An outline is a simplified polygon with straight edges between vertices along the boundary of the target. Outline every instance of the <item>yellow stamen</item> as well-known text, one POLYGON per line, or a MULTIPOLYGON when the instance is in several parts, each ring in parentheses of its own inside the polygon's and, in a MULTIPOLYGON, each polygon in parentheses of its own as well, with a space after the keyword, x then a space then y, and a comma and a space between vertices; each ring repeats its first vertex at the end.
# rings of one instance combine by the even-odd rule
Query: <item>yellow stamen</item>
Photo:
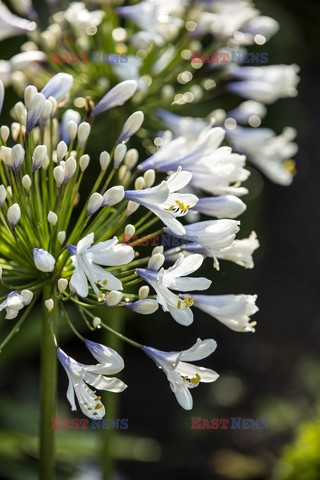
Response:
POLYGON ((283 162, 284 168, 284 169, 290 173, 293 177, 295 175, 297 171, 296 168, 296 164, 294 160, 292 159, 287 159, 283 162))
POLYGON ((196 376, 192 378, 188 378, 188 376, 183 376, 182 378, 185 382, 189 382, 191 384, 196 386, 200 383, 201 379, 200 375, 197 373, 196 372, 196 376))

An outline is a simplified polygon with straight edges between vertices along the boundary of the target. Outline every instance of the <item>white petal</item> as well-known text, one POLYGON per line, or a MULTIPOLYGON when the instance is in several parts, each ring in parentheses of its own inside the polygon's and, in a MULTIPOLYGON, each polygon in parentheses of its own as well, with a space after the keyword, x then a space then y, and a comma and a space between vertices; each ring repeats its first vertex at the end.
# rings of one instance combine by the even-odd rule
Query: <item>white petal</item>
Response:
POLYGON ((91 246, 94 241, 94 233, 92 232, 78 242, 77 247, 77 254, 79 254, 84 251, 89 247, 91 246))
POLYGON ((204 383, 208 383, 216 381, 219 376, 216 372, 210 369, 202 367, 195 366, 191 364, 183 362, 179 362, 178 366, 177 366, 176 370, 179 374, 183 376, 187 376, 190 378, 194 378, 197 374, 199 375, 201 379, 200 381, 204 383))
POLYGON ((191 410, 193 406, 193 402, 192 397, 189 390, 186 386, 182 385, 177 385, 176 384, 174 388, 172 388, 172 384, 170 384, 172 389, 180 406, 186 410, 191 410))
POLYGON ((194 361, 200 360, 207 357, 215 351, 217 344, 213 339, 208 339, 204 340, 198 339, 196 343, 189 349, 181 353, 180 358, 181 360, 194 361))
POLYGON ((70 285, 75 289, 79 296, 86 297, 88 296, 88 284, 86 276, 84 272, 80 266, 76 266, 76 267, 70 281, 70 285))

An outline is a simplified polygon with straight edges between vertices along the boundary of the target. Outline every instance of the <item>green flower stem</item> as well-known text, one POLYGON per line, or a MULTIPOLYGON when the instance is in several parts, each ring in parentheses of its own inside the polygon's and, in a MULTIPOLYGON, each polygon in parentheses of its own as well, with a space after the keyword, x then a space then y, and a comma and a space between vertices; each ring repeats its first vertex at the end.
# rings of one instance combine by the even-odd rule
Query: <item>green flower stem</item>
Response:
MULTIPOLYGON (((39 476, 40 480, 52 480, 55 478, 54 469, 54 430, 51 428, 52 424, 52 417, 55 417, 56 407, 57 371, 57 365, 56 348, 52 337, 50 324, 53 320, 53 316, 56 312, 56 306, 50 314, 43 304, 42 328, 41 351, 41 403, 40 426, 40 455, 39 476)), ((43 302, 51 297, 51 286, 49 285, 44 288, 43 295, 43 302)))

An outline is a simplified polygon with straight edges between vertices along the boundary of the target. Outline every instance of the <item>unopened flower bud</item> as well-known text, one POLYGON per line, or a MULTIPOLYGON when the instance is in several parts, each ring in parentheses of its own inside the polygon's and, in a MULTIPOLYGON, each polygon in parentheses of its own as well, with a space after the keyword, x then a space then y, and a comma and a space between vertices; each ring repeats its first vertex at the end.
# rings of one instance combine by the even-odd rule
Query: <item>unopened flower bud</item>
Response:
POLYGON ((135 202, 131 201, 128 202, 127 211, 127 216, 131 215, 133 213, 139 208, 139 204, 135 202))
POLYGON ((6 143, 8 139, 10 134, 10 130, 8 126, 4 125, 2 125, 0 129, 0 133, 2 141, 5 143, 6 143))
POLYGON ((45 145, 38 145, 35 149, 32 156, 32 167, 33 171, 40 169, 42 165, 45 161, 47 154, 47 146, 45 145))
POLYGON ((145 184, 144 179, 144 178, 140 176, 141 177, 139 177, 135 180, 135 184, 134 185, 136 190, 141 190, 143 189, 145 184))
POLYGON ((43 111, 45 103, 46 98, 45 97, 42 93, 36 93, 33 97, 27 110, 27 114, 26 129, 27 132, 30 132, 37 123, 43 111))
POLYGON ((117 141, 117 143, 127 142, 130 138, 133 135, 139 130, 142 124, 144 119, 144 115, 142 111, 137 111, 132 114, 127 120, 124 125, 121 133, 117 141))
POLYGON ((165 261, 165 258, 163 254, 159 253, 157 253, 151 257, 148 263, 148 267, 146 267, 150 270, 153 270, 158 271, 163 265, 165 261))
POLYGON ((120 144, 116 146, 114 154, 114 168, 118 168, 123 160, 127 151, 127 148, 125 144, 120 144))
POLYGON ((132 148, 127 151, 125 158, 125 163, 128 167, 130 169, 134 168, 137 162, 138 162, 139 156, 138 152, 136 149, 132 148))
POLYGON ((156 176, 155 172, 156 171, 152 169, 148 169, 144 174, 145 187, 147 188, 152 187, 155 181, 156 176))
POLYGON ((15 172, 18 172, 20 169, 24 160, 25 155, 25 151, 21 144, 17 144, 12 147, 11 155, 12 163, 12 167, 15 172))
POLYGON ((67 289, 68 285, 68 280, 64 278, 60 278, 58 281, 58 289, 60 293, 62 293, 67 289))
POLYGON ((11 125, 11 134, 14 141, 16 141, 18 140, 21 128, 22 128, 20 124, 16 122, 13 122, 11 125))
POLYGON ((106 206, 112 206, 120 202, 124 197, 124 188, 121 186, 114 186, 106 191, 103 196, 103 205, 106 206))
POLYGON ((58 220, 58 218, 57 214, 51 211, 50 211, 47 217, 48 221, 51 225, 55 226, 58 220))
POLYGON ((0 185, 0 206, 1 208, 4 204, 6 200, 7 196, 7 192, 5 187, 2 183, 2 185, 0 185))
POLYGON ((35 94, 38 93, 36 86, 30 85, 28 86, 27 86, 24 92, 24 100, 25 106, 28 110, 29 109, 31 102, 35 94))
POLYGON ((44 302, 45 304, 46 309, 50 312, 54 309, 54 303, 53 299, 49 299, 44 302))
POLYGON ((102 206, 103 202, 104 199, 102 195, 96 192, 92 194, 88 202, 87 210, 86 215, 88 216, 93 214, 94 213, 102 206))
POLYGON ((11 227, 12 228, 17 227, 15 226, 19 223, 21 216, 21 211, 19 205, 16 203, 9 207, 9 208, 7 212, 7 217, 9 224, 11 227))
POLYGON ((126 175, 128 171, 128 167, 125 165, 123 165, 119 168, 118 173, 118 177, 120 182, 123 182, 126 177, 126 175))
POLYGON ((137 88, 137 82, 134 80, 127 80, 117 84, 117 85, 107 92, 104 96, 98 103, 94 109, 93 113, 96 115, 100 114, 105 111, 124 104, 135 92, 137 88))
POLYGON ((101 318, 99 317, 94 317, 93 321, 92 322, 93 327, 96 329, 102 328, 101 327, 101 318))
POLYGON ((35 265, 37 269, 43 272, 52 272, 54 269, 55 264, 55 260, 53 256, 50 253, 45 250, 41 248, 34 248, 33 251, 33 256, 35 265))
POLYGON ((12 168, 12 150, 10 147, 2 146, 0 151, 1 153, 1 158, 6 166, 6 167, 11 168, 12 168))
POLYGON ((29 290, 25 289, 21 291, 21 297, 24 305, 26 306, 30 304, 33 298, 33 292, 29 290))
POLYGON ((99 158, 101 169, 102 171, 106 170, 109 164, 110 160, 110 156, 108 152, 104 151, 102 152, 101 153, 99 158))
POLYGON ((127 224, 129 225, 126 225, 124 232, 127 239, 131 238, 134 235, 135 231, 135 226, 131 224, 127 224))
POLYGON ((29 175, 24 175, 22 179, 22 184, 24 188, 28 191, 30 188, 32 184, 32 183, 31 179, 29 175))
POLYGON ((160 253, 163 254, 164 248, 163 246, 159 246, 155 247, 152 251, 152 256, 158 254, 156 253, 160 253))
POLYGON ((57 186, 59 188, 62 184, 64 181, 65 176, 64 169, 62 166, 58 166, 54 168, 53 173, 54 178, 57 186))
POLYGON ((138 301, 126 304, 126 307, 131 310, 137 313, 145 315, 151 314, 158 310, 159 306, 158 302, 156 300, 152 299, 144 299, 142 300, 138 300, 138 301))
POLYGON ((123 297, 123 295, 121 292, 114 290, 110 292, 106 297, 105 303, 109 306, 115 306, 119 304, 123 297))
POLYGON ((78 130, 78 142, 79 146, 83 146, 87 140, 90 133, 91 128, 89 123, 87 122, 83 122, 79 125, 78 130))
POLYGON ((76 171, 77 165, 75 158, 71 156, 71 157, 68 158, 65 163, 64 169, 65 179, 64 177, 65 182, 69 182, 71 178, 72 178, 76 171))
POLYGON ((51 114, 52 109, 52 105, 50 101, 49 100, 45 100, 44 108, 41 115, 41 120, 45 122, 48 120, 51 114))
POLYGON ((85 155, 82 155, 79 161, 79 165, 80 165, 81 172, 84 172, 87 168, 89 164, 90 160, 90 158, 88 154, 83 154, 85 155))
POLYGON ((48 99, 48 100, 51 104, 51 115, 52 117, 55 113, 57 109, 57 100, 53 97, 51 95, 48 99))
POLYGON ((57 238, 60 244, 63 244, 65 241, 66 237, 66 233, 65 231, 61 231, 59 232, 58 233, 57 238))
POLYGON ((16 118, 20 124, 24 125, 26 121, 26 110, 25 105, 21 102, 17 102, 14 107, 14 111, 16 118))
POLYGON ((150 288, 149 287, 145 285, 140 288, 138 293, 140 301, 141 300, 146 299, 148 297, 150 290, 150 288))
POLYGON ((72 141, 74 140, 77 134, 78 126, 76 122, 72 120, 70 120, 67 124, 66 128, 69 136, 72 141))
POLYGON ((57 146, 57 159, 58 163, 64 158, 67 153, 68 149, 68 148, 65 142, 61 140, 57 146))

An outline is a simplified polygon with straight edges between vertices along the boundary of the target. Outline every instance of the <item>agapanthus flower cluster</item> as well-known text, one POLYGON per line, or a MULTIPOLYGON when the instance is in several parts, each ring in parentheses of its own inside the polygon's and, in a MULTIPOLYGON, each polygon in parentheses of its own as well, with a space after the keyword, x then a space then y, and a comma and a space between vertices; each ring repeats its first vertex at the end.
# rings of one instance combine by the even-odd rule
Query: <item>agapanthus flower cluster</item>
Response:
MULTIPOLYGON (((225 133, 223 128, 207 125, 193 142, 181 131, 176 139, 167 137, 156 153, 140 162, 137 149, 127 147, 143 124, 144 114, 137 110, 125 120, 119 131, 106 124, 105 129, 114 138, 111 152, 102 151, 97 158, 91 158, 86 148, 97 117, 112 109, 120 109, 135 93, 138 84, 133 80, 124 81, 107 91, 96 105, 88 96, 85 108, 77 111, 68 108, 67 98, 74 79, 67 73, 57 73, 40 92, 31 84, 24 91, 24 101, 18 102, 11 111, 15 121, 9 126, 1 125, 0 198, 0 265, 2 286, 7 291, 0 299, 0 309, 8 320, 16 319, 9 337, 2 342, 1 349, 19 329, 41 296, 46 309, 58 358, 69 379, 67 397, 73 411, 79 406, 83 413, 91 418, 100 419, 106 413, 97 389, 120 393, 127 387, 123 381, 114 376, 123 369, 124 363, 119 354, 109 347, 91 340, 92 330, 105 328, 146 353, 163 370, 180 405, 186 409, 192 408, 191 389, 203 382, 213 382, 219 376, 212 370, 188 363, 204 359, 215 350, 216 344, 213 339, 197 340, 194 346, 181 352, 164 352, 125 337, 108 325, 110 307, 128 309, 139 315, 153 315, 160 307, 182 326, 192 324, 197 308, 237 332, 254 332, 255 323, 250 317, 257 311, 255 294, 217 295, 208 291, 212 282, 197 272, 207 257, 217 269, 220 261, 228 260, 247 268, 253 268, 252 254, 259 244, 254 233, 248 238, 238 238, 240 223, 236 218, 247 208, 240 198, 247 190, 240 184, 248 178, 244 156, 233 152, 229 146, 221 146, 225 133), (72 358, 59 346, 58 322, 66 322, 96 359, 90 366, 72 358), (147 241, 162 235, 172 240, 172 248, 159 244, 152 249, 145 247, 147 241), (68 303, 77 309, 78 315, 70 317, 68 303), (76 323, 83 320, 86 333, 76 323)), ((5 91, 1 87, 1 104, 5 91)))
POLYGON ((125 107, 127 114, 139 107, 145 114, 144 128, 140 135, 143 147, 151 154, 163 140, 162 134, 154 134, 167 128, 178 138, 183 133, 191 143, 205 127, 214 122, 226 131, 224 142, 237 152, 242 153, 271 180, 282 185, 290 184, 295 173, 295 163, 292 157, 298 149, 294 140, 296 133, 293 128, 287 128, 279 135, 272 130, 260 126, 267 112, 266 106, 282 98, 296 96, 298 80, 298 65, 271 65, 265 56, 267 42, 277 33, 279 26, 277 21, 261 13, 251 0, 196 0, 142 0, 132 5, 98 0, 91 7, 82 2, 70 2, 65 11, 53 10, 50 1, 51 14, 48 27, 43 31, 36 23, 31 1, 23 2, 24 8, 17 1, 11 2, 18 14, 27 17, 32 21, 13 15, 3 4, 0 22, 2 38, 20 34, 28 35, 28 40, 22 47, 22 52, 10 59, 1 63, 0 76, 6 84, 12 83, 21 93, 36 75, 39 89, 49 79, 53 72, 64 71, 74 72, 75 80, 72 96, 75 106, 84 106, 86 94, 97 101, 105 90, 124 80, 136 80, 137 90, 125 107), (220 107, 219 96, 227 94, 244 100, 229 111, 220 107), (194 118, 191 107, 197 103, 203 106, 205 118, 194 118))

